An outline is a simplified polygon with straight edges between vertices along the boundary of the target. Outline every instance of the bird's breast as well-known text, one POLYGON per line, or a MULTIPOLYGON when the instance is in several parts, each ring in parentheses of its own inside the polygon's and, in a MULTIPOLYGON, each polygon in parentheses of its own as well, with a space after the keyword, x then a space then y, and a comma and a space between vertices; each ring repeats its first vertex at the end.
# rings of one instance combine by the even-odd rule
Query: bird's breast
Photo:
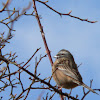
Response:
POLYGON ((63 72, 58 69, 57 69, 54 67, 52 67, 52 71, 54 80, 55 80, 58 85, 64 88, 70 89, 75 87, 78 86, 77 84, 72 81, 72 78, 71 78, 63 73, 63 72))

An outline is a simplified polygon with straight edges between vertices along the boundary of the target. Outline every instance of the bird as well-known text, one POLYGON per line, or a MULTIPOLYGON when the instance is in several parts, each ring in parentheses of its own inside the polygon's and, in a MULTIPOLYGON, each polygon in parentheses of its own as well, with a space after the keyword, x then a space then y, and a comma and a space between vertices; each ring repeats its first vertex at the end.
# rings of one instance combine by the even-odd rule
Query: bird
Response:
POLYGON ((79 73, 77 63, 76 65, 73 55, 67 50, 63 49, 59 51, 56 56, 53 57, 56 58, 55 62, 53 63, 52 70, 52 76, 55 81, 57 84, 59 86, 66 89, 72 89, 78 86, 83 86, 83 87, 88 89, 90 91, 99 95, 99 94, 95 92, 95 91, 85 84, 84 85, 83 80, 81 74, 79 73))

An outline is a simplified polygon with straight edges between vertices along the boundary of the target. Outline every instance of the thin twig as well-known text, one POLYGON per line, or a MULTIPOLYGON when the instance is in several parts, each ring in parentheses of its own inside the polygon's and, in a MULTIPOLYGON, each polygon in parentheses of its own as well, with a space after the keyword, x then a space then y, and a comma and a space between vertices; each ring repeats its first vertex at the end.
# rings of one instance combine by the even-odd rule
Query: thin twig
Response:
POLYGON ((2 3, 4 4, 4 8, 3 6, 2 10, 0 10, 0 12, 4 11, 5 9, 8 5, 10 0, 7 0, 6 4, 2 3))
POLYGON ((31 57, 22 67, 26 66, 34 56, 41 48, 42 47, 38 48, 35 52, 31 57))
POLYGON ((90 21, 87 19, 82 19, 82 18, 71 15, 71 13, 72 11, 68 12, 70 13, 61 13, 57 11, 48 5, 44 2, 39 0, 35 0, 43 4, 48 8, 61 16, 64 15, 70 16, 70 17, 78 19, 82 21, 85 21, 91 23, 96 23, 98 21, 90 21))
POLYGON ((57 93, 68 97, 74 100, 79 100, 75 98, 71 96, 70 96, 66 93, 64 93, 61 91, 57 89, 53 86, 47 82, 42 79, 41 79, 37 76, 32 73, 19 65, 15 62, 13 62, 9 61, 9 63, 13 64, 24 71, 31 76, 34 77, 34 78, 42 83, 43 83, 48 86, 50 87, 48 88, 51 88, 57 93))

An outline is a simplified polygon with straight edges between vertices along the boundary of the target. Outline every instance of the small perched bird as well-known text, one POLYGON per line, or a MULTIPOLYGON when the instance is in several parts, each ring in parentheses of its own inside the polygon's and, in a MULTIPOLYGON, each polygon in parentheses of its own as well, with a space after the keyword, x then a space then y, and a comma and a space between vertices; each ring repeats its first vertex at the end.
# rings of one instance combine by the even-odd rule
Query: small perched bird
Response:
POLYGON ((77 65, 74 60, 73 56, 72 55, 68 50, 63 49, 61 50, 60 50, 56 56, 53 56, 57 59, 56 60, 53 65, 52 68, 52 75, 57 84, 63 88, 70 89, 74 88, 78 86, 82 86, 86 88, 94 93, 99 94, 97 93, 92 89, 83 83, 82 78, 78 70, 77 65))

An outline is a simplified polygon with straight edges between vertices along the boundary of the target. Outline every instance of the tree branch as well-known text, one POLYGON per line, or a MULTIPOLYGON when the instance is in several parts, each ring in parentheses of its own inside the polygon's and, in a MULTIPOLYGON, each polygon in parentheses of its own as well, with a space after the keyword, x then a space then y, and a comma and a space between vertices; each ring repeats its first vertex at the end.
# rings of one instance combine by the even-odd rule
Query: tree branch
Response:
POLYGON ((78 19, 82 21, 85 21, 91 23, 96 23, 98 21, 90 21, 87 19, 82 19, 82 18, 71 15, 71 13, 72 11, 68 12, 70 13, 61 13, 51 7, 50 6, 46 4, 47 3, 39 0, 35 0, 43 4, 48 8, 61 16, 64 15, 74 18, 78 19))
POLYGON ((47 44, 44 32, 43 27, 41 24, 37 10, 35 2, 35 0, 33 0, 33 7, 35 12, 35 16, 37 20, 40 30, 45 47, 46 51, 46 52, 48 55, 51 65, 52 67, 53 63, 53 60, 52 60, 50 51, 47 44))

